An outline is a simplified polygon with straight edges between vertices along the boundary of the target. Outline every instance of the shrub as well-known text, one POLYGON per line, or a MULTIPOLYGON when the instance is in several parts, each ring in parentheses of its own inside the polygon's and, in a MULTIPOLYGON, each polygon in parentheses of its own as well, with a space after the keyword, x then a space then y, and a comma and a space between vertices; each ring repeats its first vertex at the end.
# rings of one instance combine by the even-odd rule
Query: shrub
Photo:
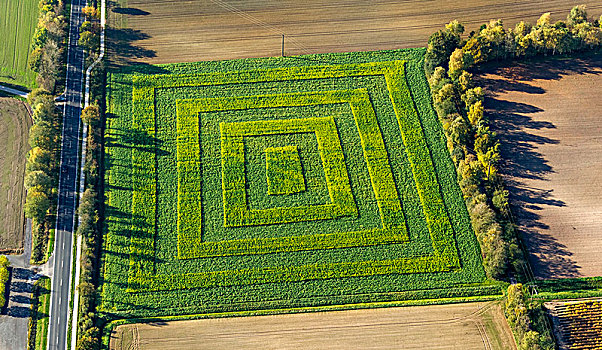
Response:
POLYGON ((0 255, 0 308, 1 310, 4 306, 6 301, 5 298, 5 292, 7 287, 7 283, 9 278, 9 271, 8 273, 9 262, 7 257, 3 255, 0 255))

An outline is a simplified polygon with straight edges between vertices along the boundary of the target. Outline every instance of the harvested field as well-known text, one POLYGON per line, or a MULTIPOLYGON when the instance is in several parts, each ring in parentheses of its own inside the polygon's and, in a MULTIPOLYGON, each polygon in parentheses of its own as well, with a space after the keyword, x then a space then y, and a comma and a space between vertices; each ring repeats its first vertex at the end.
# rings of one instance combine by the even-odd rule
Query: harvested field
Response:
POLYGON ((281 52, 281 36, 285 33, 285 54, 290 55, 317 53, 376 50, 426 46, 429 35, 453 19, 461 20, 467 27, 467 32, 478 29, 481 24, 491 19, 502 19, 510 26, 521 20, 535 21, 544 12, 549 11, 555 19, 564 19, 571 7, 577 4, 586 4, 590 13, 599 15, 602 5, 599 1, 587 0, 577 2, 564 0, 515 1, 509 0, 496 1, 494 5, 475 0, 456 2, 438 0, 376 1, 344 0, 329 1, 323 0, 311 0, 300 2, 296 0, 270 1, 193 0, 189 1, 170 0, 119 0, 121 7, 112 8, 110 22, 112 28, 109 33, 114 59, 122 63, 129 60, 151 63, 187 62, 255 57, 279 56, 281 52))
POLYGON ((561 301, 545 302, 545 307, 548 311, 553 323, 555 332, 555 336, 558 341, 558 347, 560 350, 575 349, 599 349, 602 345, 602 300, 596 300, 561 301))
POLYGON ((27 150, 29 150, 28 137, 28 131, 31 124, 31 119, 24 103, 13 98, 0 98, 0 253, 20 253, 23 249, 24 223, 23 205, 25 200, 25 192, 23 184, 27 150))
POLYGON ((127 325, 118 327, 111 337, 111 350, 139 350, 198 349, 389 349, 515 349, 512 336, 501 309, 497 304, 491 302, 462 304, 358 310, 235 318, 226 318, 127 325))
POLYGON ((508 182, 514 212, 530 253, 530 258, 536 277, 541 278, 589 277, 602 275, 602 156, 602 140, 600 87, 602 87, 602 54, 572 59, 539 60, 495 69, 484 77, 482 84, 487 87, 489 95, 485 101, 491 124, 501 136, 503 162, 502 167, 508 182))

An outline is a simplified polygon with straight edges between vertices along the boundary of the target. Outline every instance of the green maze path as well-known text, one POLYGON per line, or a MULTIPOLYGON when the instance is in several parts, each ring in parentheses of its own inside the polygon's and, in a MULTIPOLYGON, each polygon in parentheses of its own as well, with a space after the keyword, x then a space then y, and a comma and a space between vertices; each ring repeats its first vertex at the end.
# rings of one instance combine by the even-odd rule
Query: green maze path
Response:
POLYGON ((202 312, 367 301, 410 290, 436 290, 484 282, 480 256, 438 122, 433 114, 421 66, 422 50, 399 51, 306 56, 315 60, 263 59, 157 66, 155 74, 123 71, 110 75, 108 94, 109 117, 106 134, 107 148, 107 221, 102 309, 123 316, 202 312))

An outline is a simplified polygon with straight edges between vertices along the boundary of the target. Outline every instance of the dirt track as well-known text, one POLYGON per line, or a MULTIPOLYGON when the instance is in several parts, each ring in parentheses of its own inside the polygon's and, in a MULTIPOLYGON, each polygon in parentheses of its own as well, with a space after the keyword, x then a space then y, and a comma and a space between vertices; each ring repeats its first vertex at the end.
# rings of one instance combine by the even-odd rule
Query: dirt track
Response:
POLYGON ((499 0, 494 3, 475 0, 460 1, 426 0, 332 0, 283 0, 279 1, 257 0, 118 0, 122 7, 111 9, 109 38, 112 43, 112 52, 119 55, 121 61, 133 60, 151 63, 185 62, 254 57, 279 56, 281 52, 281 35, 285 34, 285 51, 287 55, 315 53, 377 50, 425 46, 430 35, 455 18, 467 25, 467 32, 478 29, 480 25, 492 19, 502 18, 510 26, 521 20, 535 21, 544 12, 551 12, 554 19, 564 19, 573 5, 586 4, 591 15, 597 18, 602 12, 602 3, 598 0, 569 1, 565 0, 543 0, 531 1, 499 0))
POLYGON ((499 306, 493 303, 470 303, 464 304, 341 311, 332 312, 216 319, 128 325, 118 327, 111 340, 111 350, 225 349, 423 349, 514 349, 512 336, 499 306))
POLYGON ((24 104, 20 101, 10 98, 0 98, 0 253, 21 253, 23 249, 24 225, 24 216, 23 209, 25 194, 23 183, 26 159, 26 155, 29 149, 28 138, 28 131, 31 124, 31 119, 24 104))
POLYGON ((536 277, 543 278, 586 277, 602 275, 602 102, 600 96, 602 84, 602 54, 591 57, 573 60, 546 60, 520 64, 512 68, 500 68, 485 77, 483 84, 488 87, 491 94, 486 103, 492 126, 500 133, 504 163, 502 167, 508 179, 514 211, 529 250, 536 277))

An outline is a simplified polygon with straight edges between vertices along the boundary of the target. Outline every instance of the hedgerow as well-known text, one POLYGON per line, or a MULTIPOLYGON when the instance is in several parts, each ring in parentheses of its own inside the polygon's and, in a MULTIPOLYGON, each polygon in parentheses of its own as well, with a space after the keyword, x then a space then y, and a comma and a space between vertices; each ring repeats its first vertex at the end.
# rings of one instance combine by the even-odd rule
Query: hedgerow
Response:
POLYGON ((424 290, 423 298, 437 294, 436 290, 485 281, 478 248, 445 146, 442 130, 430 106, 428 88, 421 66, 424 50, 393 51, 309 56, 304 59, 282 58, 151 66, 138 71, 126 70, 109 75, 108 105, 109 109, 106 133, 106 220, 103 281, 100 310, 109 318, 333 304, 345 300, 361 301, 378 300, 383 294, 424 290), (292 183, 269 184, 285 172, 292 183))

